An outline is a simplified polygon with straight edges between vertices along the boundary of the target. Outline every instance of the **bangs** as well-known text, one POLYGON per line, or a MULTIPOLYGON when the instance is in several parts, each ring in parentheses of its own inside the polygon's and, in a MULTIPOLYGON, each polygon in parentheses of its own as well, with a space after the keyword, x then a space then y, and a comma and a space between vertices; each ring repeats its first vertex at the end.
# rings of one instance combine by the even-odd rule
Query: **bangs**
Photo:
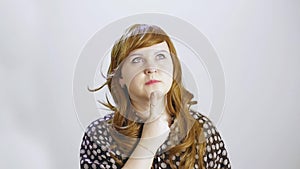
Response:
POLYGON ((126 56, 131 52, 136 49, 147 47, 164 42, 164 41, 168 42, 168 38, 166 35, 154 33, 147 33, 143 34, 140 34, 129 37, 122 43, 124 43, 123 48, 124 46, 124 51, 126 56))
POLYGON ((124 34, 120 39, 120 46, 122 51, 121 53, 126 56, 132 51, 136 49, 147 47, 166 41, 169 46, 170 41, 169 37, 167 35, 160 27, 153 25, 140 24, 136 24, 127 29, 124 34))

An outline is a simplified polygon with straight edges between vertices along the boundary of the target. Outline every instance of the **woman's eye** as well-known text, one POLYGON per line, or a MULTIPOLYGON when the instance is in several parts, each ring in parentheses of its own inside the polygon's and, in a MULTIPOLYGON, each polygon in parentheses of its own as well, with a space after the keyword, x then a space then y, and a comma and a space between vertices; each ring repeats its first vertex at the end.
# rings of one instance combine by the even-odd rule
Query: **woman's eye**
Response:
POLYGON ((133 59, 132 62, 133 63, 137 63, 142 62, 142 58, 141 57, 137 57, 133 59))
POLYGON ((167 57, 163 54, 158 54, 157 56, 157 60, 158 59, 160 60, 165 58, 167 57))

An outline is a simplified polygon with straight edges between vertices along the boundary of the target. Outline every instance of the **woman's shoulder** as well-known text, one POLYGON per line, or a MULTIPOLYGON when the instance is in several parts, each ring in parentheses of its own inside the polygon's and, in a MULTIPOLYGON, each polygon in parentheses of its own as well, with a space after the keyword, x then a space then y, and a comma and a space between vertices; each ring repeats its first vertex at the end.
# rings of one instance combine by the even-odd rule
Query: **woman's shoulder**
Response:
POLYGON ((206 116, 199 112, 194 110, 190 110, 190 113, 192 117, 202 125, 203 125, 204 128, 204 124, 206 127, 206 125, 213 126, 213 124, 211 120, 206 116))
POLYGON ((95 126, 98 126, 100 124, 105 124, 109 123, 110 119, 111 121, 114 115, 114 113, 109 113, 105 115, 104 116, 97 119, 91 122, 87 128, 91 128, 95 126))
POLYGON ((85 133, 89 136, 97 135, 101 134, 109 132, 108 131, 108 129, 111 123, 111 121, 114 115, 114 113, 109 113, 104 116, 97 119, 91 122, 86 129, 85 133))
MULTIPOLYGON (((110 154, 114 152, 111 149, 114 142, 113 142, 110 130, 111 126, 111 121, 114 115, 113 113, 109 114, 108 114, 103 117, 97 119, 90 123, 85 132, 83 138, 81 145, 80 154, 80 162, 81 168, 114 168, 118 168, 116 162, 115 164, 115 159, 112 158, 110 154)), ((117 155, 118 155, 118 151, 114 151, 117 155)))
POLYGON ((203 129, 204 134, 205 138, 208 138, 212 136, 219 135, 219 134, 215 126, 211 120, 206 116, 199 112, 198 111, 190 110, 190 112, 193 118, 198 122, 199 122, 203 129))

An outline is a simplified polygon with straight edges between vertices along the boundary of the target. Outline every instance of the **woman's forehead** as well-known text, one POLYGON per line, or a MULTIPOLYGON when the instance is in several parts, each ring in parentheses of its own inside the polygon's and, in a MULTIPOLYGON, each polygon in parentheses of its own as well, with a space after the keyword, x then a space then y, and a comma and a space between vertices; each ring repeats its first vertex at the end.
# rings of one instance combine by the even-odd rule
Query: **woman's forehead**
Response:
POLYGON ((164 52, 169 53, 169 49, 168 45, 165 41, 157 44, 155 44, 153 45, 148 47, 144 47, 142 48, 136 49, 130 52, 128 56, 131 57, 129 56, 138 55, 142 55, 144 53, 153 53, 164 52))

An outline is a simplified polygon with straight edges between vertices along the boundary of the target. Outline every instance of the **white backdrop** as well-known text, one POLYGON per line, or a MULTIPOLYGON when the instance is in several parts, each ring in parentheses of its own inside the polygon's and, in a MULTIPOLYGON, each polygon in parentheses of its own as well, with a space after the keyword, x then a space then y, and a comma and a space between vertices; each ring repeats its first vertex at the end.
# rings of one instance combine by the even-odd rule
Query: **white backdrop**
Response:
POLYGON ((292 0, 282 0, 248 1, 242 0, 214 1, 175 1, 167 0, 163 1, 155 0, 145 2, 130 0, 125 2, 113 1, 32 1, 15 1, 1 0, 0 5, 0 17, 1 21, 0 32, 1 41, 0 50, 0 76, 1 80, 0 89, 0 129, 1 133, 0 146, 0 168, 7 169, 54 169, 79 168, 79 148, 83 132, 77 120, 73 104, 72 91, 72 79, 76 62, 81 50, 89 38, 98 30, 110 23, 123 17, 146 12, 157 12, 176 16, 191 23, 204 33, 214 46, 222 63, 225 74, 226 84, 226 105, 221 123, 217 126, 226 144, 233 168, 240 169, 280 169, 284 168, 295 169, 300 168, 300 136, 299 132, 300 110, 299 104, 300 98, 300 31, 300 1, 292 0))

